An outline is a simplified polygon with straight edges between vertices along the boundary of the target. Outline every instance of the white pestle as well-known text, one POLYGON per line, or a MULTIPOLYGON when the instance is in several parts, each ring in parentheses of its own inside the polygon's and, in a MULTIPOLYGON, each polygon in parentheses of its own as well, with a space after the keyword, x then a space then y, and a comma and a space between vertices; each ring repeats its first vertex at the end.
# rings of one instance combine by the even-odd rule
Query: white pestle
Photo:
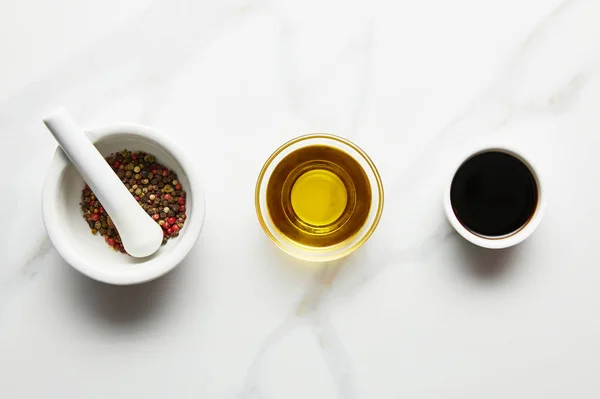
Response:
POLYGON ((163 238, 162 228, 141 207, 85 134, 68 112, 63 108, 59 108, 43 119, 43 121, 80 174, 93 191, 112 220, 119 233, 125 250, 132 256, 140 258, 151 255, 160 248, 163 238))

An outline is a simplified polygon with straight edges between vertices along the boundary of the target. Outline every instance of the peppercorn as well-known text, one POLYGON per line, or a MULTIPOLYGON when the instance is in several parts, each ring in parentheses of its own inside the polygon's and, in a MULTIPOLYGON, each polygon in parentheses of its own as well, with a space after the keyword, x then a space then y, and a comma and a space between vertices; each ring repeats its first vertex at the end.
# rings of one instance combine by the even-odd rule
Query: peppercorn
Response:
MULTIPOLYGON (((155 163, 155 158, 143 152, 133 152, 126 150, 105 157, 106 161, 143 209, 152 218, 163 227, 163 245, 169 239, 178 236, 178 232, 183 226, 186 218, 185 211, 185 201, 186 193, 181 190, 181 184, 177 178, 177 174, 162 165, 155 163)), ((110 218, 87 184, 82 191, 82 201, 80 205, 85 220, 93 234, 101 234, 112 249, 125 253, 119 234, 110 218)))

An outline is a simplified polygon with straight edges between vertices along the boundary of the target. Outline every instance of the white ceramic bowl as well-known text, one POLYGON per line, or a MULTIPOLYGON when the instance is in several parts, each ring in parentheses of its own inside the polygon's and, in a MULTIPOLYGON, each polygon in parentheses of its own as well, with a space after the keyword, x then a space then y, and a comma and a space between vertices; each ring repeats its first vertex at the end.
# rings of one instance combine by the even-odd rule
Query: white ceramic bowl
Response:
POLYGON ((154 254, 145 258, 135 258, 110 249, 102 236, 92 234, 82 215, 80 204, 81 200, 81 193, 85 183, 77 171, 60 148, 56 152, 45 181, 42 202, 43 217, 46 228, 52 242, 62 257, 77 270, 93 279, 107 283, 119 285, 128 285, 146 282, 157 278, 167 273, 178 265, 194 246, 202 229, 205 215, 205 203, 204 190, 201 179, 190 159, 172 140, 148 127, 134 124, 117 124, 100 128, 86 129, 86 134, 103 156, 127 149, 133 151, 143 151, 155 156, 159 163, 174 171, 186 192, 187 219, 177 238, 171 239, 154 254))
POLYGON ((546 193, 538 169, 534 167, 532 163, 522 155, 514 150, 503 146, 490 146, 472 152, 467 156, 463 158, 459 164, 453 169, 454 173, 446 186, 444 191, 443 204, 446 216, 449 222, 458 233, 467 240, 474 244, 484 248, 495 249, 502 249, 514 246, 522 242, 526 239, 535 231, 542 221, 545 212, 546 204, 546 193), (538 197, 535 211, 528 221, 521 227, 517 230, 504 236, 494 237, 488 237, 476 234, 462 225, 455 213, 451 202, 450 195, 453 180, 454 176, 460 167, 468 160, 475 156, 487 152, 502 152, 512 156, 521 161, 531 172, 535 180, 538 192, 538 197))

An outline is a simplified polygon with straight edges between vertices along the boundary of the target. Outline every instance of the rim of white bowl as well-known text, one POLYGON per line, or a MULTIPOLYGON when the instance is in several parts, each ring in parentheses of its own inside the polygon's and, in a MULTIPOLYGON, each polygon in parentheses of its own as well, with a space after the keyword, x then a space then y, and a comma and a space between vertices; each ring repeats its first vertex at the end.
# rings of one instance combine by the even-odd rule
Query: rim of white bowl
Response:
POLYGON ((446 185, 443 195, 443 204, 445 213, 448 220, 454 229, 464 238, 470 242, 481 247, 491 249, 502 249, 511 247, 520 243, 527 239, 537 228, 540 224, 546 211, 546 193, 539 170, 530 159, 526 158, 518 151, 505 145, 489 145, 470 152, 452 169, 453 173, 446 185), (531 172, 536 182, 538 191, 538 202, 534 213, 525 225, 521 227, 517 230, 505 236, 497 237, 488 237, 479 235, 474 233, 465 227, 458 219, 454 211, 450 198, 450 194, 453 180, 459 168, 466 162, 475 156, 487 152, 501 152, 512 156, 521 161, 531 172))
POLYGON ((199 173, 185 152, 172 140, 168 137, 147 126, 133 123, 115 123, 109 125, 84 129, 90 140, 94 143, 111 136, 129 135, 151 142, 164 149, 179 165, 186 176, 192 193, 191 216, 186 219, 185 233, 178 236, 178 245, 169 250, 169 256, 156 257, 143 263, 143 267, 136 267, 117 272, 97 268, 76 249, 67 236, 60 228, 61 224, 57 214, 52 208, 59 193, 59 182, 64 171, 70 163, 59 147, 57 149, 45 179, 42 197, 42 210, 44 222, 50 238, 53 244, 61 256, 73 267, 85 275, 95 280, 116 285, 129 285, 143 283, 153 280, 166 274, 177 266, 187 255, 197 242, 202 229, 205 217, 205 189, 199 173))

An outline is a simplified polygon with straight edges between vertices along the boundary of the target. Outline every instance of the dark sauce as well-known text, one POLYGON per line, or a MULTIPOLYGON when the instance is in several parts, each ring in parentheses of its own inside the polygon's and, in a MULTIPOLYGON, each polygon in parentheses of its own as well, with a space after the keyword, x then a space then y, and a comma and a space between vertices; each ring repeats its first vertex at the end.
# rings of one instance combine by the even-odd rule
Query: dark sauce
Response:
POLYGON ((460 166, 453 179, 450 192, 451 205, 457 218, 463 226, 475 234, 488 237, 506 236, 519 230, 527 224, 534 214, 538 203, 538 189, 536 181, 529 167, 516 157, 507 153, 499 151, 489 151, 472 156, 460 166))

